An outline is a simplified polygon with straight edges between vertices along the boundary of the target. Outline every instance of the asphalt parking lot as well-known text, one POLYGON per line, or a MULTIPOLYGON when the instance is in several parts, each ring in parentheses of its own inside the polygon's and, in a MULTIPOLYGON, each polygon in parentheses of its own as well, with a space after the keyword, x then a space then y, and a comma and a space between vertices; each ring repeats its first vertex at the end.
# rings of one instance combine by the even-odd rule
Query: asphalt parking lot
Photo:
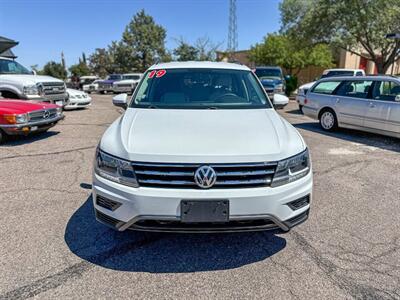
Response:
POLYGON ((314 171, 314 199, 309 220, 286 234, 264 232, 260 233, 204 235, 174 234, 150 234, 135 232, 116 232, 96 222, 92 210, 90 183, 93 155, 100 137, 109 124, 120 115, 120 109, 111 106, 111 95, 93 95, 93 105, 85 110, 66 112, 66 119, 46 134, 12 140, 0 147, 0 299, 19 299, 33 297, 44 299, 62 298, 202 298, 327 299, 400 299, 400 140, 348 130, 330 134, 321 131, 317 123, 298 113, 296 104, 292 102, 281 114, 297 128, 306 140, 311 151, 314 171))

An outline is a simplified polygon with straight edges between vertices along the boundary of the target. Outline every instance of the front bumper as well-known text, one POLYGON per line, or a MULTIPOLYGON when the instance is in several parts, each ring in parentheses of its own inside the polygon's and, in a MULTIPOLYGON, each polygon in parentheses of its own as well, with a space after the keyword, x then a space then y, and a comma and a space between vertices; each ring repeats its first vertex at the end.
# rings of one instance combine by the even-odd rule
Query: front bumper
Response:
POLYGON ((279 187, 271 188, 270 187, 233 189, 213 189, 207 190, 146 188, 142 187, 134 188, 118 184, 103 178, 94 173, 93 177, 93 201, 97 220, 121 232, 127 229, 149 231, 180 232, 233 232, 281 229, 285 231, 307 220, 312 196, 312 170, 308 175, 294 182, 279 187), (182 200, 229 200, 229 222, 216 224, 208 223, 184 224, 181 220, 180 205, 182 200), (290 203, 303 198, 308 200, 307 204, 295 210, 290 203), (104 201, 116 205, 110 206, 104 205, 104 201), (103 203, 97 201, 98 196, 103 203))
POLYGON ((133 89, 133 87, 131 86, 127 87, 123 86, 114 86, 113 88, 113 92, 118 93, 122 93, 126 92, 127 93, 132 91, 133 89))
POLYGON ((60 94, 56 94, 40 96, 38 95, 27 95, 22 97, 23 99, 36 101, 41 102, 47 102, 55 104, 60 106, 64 106, 66 103, 68 99, 68 93, 64 93, 60 94))
POLYGON ((71 99, 70 99, 69 103, 63 108, 66 109, 71 109, 82 108, 87 107, 91 105, 91 99, 86 99, 84 102, 83 100, 75 101, 71 99))
POLYGON ((56 125, 58 121, 64 119, 64 115, 59 116, 41 121, 31 122, 20 124, 0 124, 0 128, 7 134, 9 135, 13 135, 28 134, 32 132, 38 132, 49 129, 50 128, 56 125))

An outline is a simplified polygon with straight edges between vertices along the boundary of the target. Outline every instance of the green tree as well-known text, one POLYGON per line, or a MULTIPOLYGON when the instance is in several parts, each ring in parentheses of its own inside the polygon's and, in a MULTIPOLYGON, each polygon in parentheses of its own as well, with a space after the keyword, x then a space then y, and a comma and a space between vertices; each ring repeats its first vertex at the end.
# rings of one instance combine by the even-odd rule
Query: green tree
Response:
POLYGON ((328 68, 332 66, 333 57, 331 49, 325 44, 320 44, 310 47, 304 47, 291 40, 288 36, 275 34, 269 34, 265 37, 263 42, 252 47, 250 53, 250 59, 259 65, 277 65, 286 69, 289 74, 295 76, 303 69, 309 66, 315 66, 328 68))
POLYGON ((90 75, 90 72, 91 73, 89 68, 82 60, 80 63, 70 66, 69 70, 71 73, 71 74, 79 77, 83 76, 90 75))
POLYGON ((65 80, 67 76, 67 71, 66 71, 61 63, 57 63, 53 61, 51 61, 45 64, 41 73, 44 75, 46 75, 54 77, 65 80))
POLYGON ((173 53, 176 58, 176 60, 181 61, 192 61, 197 60, 199 52, 200 51, 193 46, 187 43, 182 39, 181 38, 178 42, 178 46, 173 50, 173 53))
POLYGON ((113 60, 110 56, 107 50, 103 48, 97 48, 94 53, 90 55, 89 60, 89 69, 90 69, 92 73, 96 74, 99 76, 104 78, 107 74, 113 73, 114 69, 113 60))
POLYGON ((122 43, 128 47, 129 56, 132 61, 128 64, 134 65, 137 70, 144 71, 153 64, 158 61, 163 60, 168 56, 165 46, 166 30, 160 25, 156 24, 152 16, 146 14, 144 10, 142 10, 136 14, 126 28, 123 34, 122 43))
POLYGON ((305 45, 312 45, 323 42, 349 51, 356 55, 363 56, 367 53, 367 57, 375 62, 379 73, 385 73, 392 62, 400 58, 400 42, 387 39, 384 35, 394 32, 398 32, 400 28, 400 0, 283 0, 280 6, 283 25, 281 31, 289 35, 300 42, 305 45))

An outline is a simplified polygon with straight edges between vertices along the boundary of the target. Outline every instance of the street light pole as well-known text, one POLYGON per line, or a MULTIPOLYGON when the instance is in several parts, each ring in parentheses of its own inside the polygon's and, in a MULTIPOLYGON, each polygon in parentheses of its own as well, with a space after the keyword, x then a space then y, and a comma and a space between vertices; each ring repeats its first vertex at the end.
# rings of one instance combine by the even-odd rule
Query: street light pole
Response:
MULTIPOLYGON (((389 33, 391 34, 387 34, 386 37, 388 39, 392 39, 396 41, 396 44, 400 39, 400 33, 389 33)), ((395 61, 396 55, 394 55, 392 61, 391 75, 393 75, 395 61)))

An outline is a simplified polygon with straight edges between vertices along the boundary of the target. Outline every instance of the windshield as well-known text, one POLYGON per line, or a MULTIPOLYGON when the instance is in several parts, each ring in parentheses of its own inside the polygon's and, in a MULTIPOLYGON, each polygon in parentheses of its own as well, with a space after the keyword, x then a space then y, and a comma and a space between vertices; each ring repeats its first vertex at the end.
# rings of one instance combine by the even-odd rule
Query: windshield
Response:
POLYGON ((140 79, 140 75, 124 75, 123 78, 124 79, 138 80, 140 79))
POLYGON ((107 78, 107 80, 120 80, 122 76, 120 75, 109 75, 107 78))
POLYGON ((343 71, 336 70, 338 71, 330 71, 326 74, 324 74, 320 77, 323 78, 325 78, 339 76, 353 76, 354 74, 354 72, 353 71, 349 71, 341 70, 343 71))
POLYGON ((282 74, 281 70, 273 68, 269 69, 257 69, 256 68, 255 73, 260 80, 265 79, 282 79, 282 74))
POLYGON ((9 60, 0 59, 0 74, 31 74, 33 73, 15 61, 9 60))
POLYGON ((246 108, 271 108, 270 103, 254 75, 251 71, 220 69, 207 69, 199 68, 197 69, 178 69, 156 70, 148 71, 136 92, 131 103, 131 107, 152 108, 197 109, 223 109, 246 108))

